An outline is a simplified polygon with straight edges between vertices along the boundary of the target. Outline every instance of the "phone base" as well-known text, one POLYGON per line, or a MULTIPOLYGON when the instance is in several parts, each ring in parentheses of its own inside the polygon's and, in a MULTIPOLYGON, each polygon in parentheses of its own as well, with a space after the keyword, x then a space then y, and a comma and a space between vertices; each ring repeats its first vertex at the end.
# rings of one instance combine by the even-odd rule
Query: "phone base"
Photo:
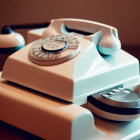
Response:
POLYGON ((42 95, 34 91, 22 87, 12 83, 10 83, 4 80, 0 80, 0 107, 1 105, 0 112, 0 120, 15 126, 40 137, 49 140, 53 140, 57 139, 64 140, 87 140, 91 138, 96 138, 102 135, 102 133, 97 130, 94 124, 94 121, 92 113, 86 109, 77 105, 65 102, 63 102, 60 100, 55 99, 51 98, 48 96, 42 95))
MULTIPOLYGON (((129 54, 122 50, 120 50, 113 56, 101 56, 98 52, 96 48, 93 44, 86 49, 77 56, 71 60, 64 63, 58 65, 48 66, 40 66, 33 63, 29 60, 28 55, 29 48, 31 44, 29 44, 23 48, 10 56, 5 63, 2 75, 3 78, 9 81, 11 81, 30 88, 55 97, 71 102, 81 105, 86 103, 88 96, 98 92, 115 86, 122 85, 125 87, 133 86, 139 82, 139 64, 138 60, 129 54), (65 89, 67 86, 67 92, 65 89)), ((86 44, 90 42, 86 41, 86 44)))
MULTIPOLYGON (((107 56, 98 54, 97 50, 93 49, 94 53, 92 54, 91 55, 92 50, 88 52, 88 55, 84 57, 92 56, 94 61, 93 65, 83 73, 81 74, 82 76, 77 78, 80 82, 77 81, 74 87, 80 90, 75 90, 75 92, 76 97, 73 96, 73 99, 68 101, 71 101, 75 103, 80 105, 86 103, 87 99, 87 96, 115 86, 122 85, 125 87, 129 87, 135 85, 139 82, 139 63, 137 59, 131 55, 121 49, 113 56, 107 56), (83 83, 81 79, 85 79, 83 83), (86 87, 85 89, 85 83, 87 82, 86 87), (84 73, 88 73, 87 75, 84 73), (87 86, 91 85, 91 87, 87 86), (84 90, 87 89, 86 91, 84 90)), ((28 43, 30 43, 34 41, 43 37, 45 37, 44 32, 48 33, 47 32, 48 28, 39 28, 41 29, 37 29, 29 30, 27 34, 28 43)), ((99 37, 97 32, 97 36, 95 33, 93 36, 94 41, 95 45, 94 47, 97 46, 97 38, 99 37)), ((75 75, 79 74, 82 71, 83 67, 78 69, 77 73, 75 75)), ((84 61, 86 63, 90 60, 83 59, 81 65, 84 61)), ((89 67, 88 65, 87 63, 87 67, 89 67)), ((64 99, 67 100, 69 99, 64 99)))
POLYGON ((121 122, 117 123, 100 119, 95 116, 94 119, 90 111, 82 107, 75 104, 68 103, 61 100, 58 100, 42 94, 36 93, 38 92, 23 87, 1 79, 0 84, 0 107, 1 105, 0 112, 0 119, 5 122, 15 126, 28 132, 45 139, 50 140, 54 139, 69 140, 86 140, 97 139, 101 140, 112 139, 116 140, 121 139, 138 139, 140 136, 140 128, 138 124, 140 123, 140 118, 135 120, 131 122, 124 122, 126 123, 121 122))

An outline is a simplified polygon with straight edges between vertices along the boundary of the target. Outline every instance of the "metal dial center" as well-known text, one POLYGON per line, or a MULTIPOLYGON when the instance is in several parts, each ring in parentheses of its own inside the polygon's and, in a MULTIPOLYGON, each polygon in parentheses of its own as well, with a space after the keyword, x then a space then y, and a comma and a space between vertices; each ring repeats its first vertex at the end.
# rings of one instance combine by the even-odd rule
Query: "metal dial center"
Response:
POLYGON ((68 46, 66 42, 62 40, 52 40, 47 42, 42 46, 42 49, 47 52, 49 52, 56 53, 61 51, 67 48, 67 46, 68 46))

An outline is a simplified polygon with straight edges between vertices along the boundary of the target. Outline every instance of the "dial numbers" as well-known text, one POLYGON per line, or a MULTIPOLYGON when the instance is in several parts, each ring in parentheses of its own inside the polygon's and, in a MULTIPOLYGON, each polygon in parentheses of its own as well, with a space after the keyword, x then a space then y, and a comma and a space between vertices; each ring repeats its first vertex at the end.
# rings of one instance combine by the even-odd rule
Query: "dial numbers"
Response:
POLYGON ((29 59, 34 63, 41 65, 52 65, 62 63, 71 59, 77 55, 80 51, 80 44, 77 38, 69 35, 61 34, 63 35, 57 35, 51 36, 37 40, 38 41, 33 42, 29 50, 29 59))

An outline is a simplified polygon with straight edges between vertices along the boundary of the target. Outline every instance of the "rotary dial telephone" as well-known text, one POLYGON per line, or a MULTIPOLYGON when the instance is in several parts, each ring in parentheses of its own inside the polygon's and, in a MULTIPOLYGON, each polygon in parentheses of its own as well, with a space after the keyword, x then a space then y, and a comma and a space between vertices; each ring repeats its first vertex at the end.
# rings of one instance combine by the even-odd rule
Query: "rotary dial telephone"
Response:
POLYGON ((118 37, 118 33, 116 28, 103 24, 91 21, 78 19, 55 19, 50 21, 50 25, 46 28, 38 30, 34 30, 29 32, 29 38, 33 41, 24 47, 10 56, 7 60, 4 67, 3 71, 2 76, 6 80, 14 82, 29 88, 36 90, 45 94, 50 95, 63 100, 81 105, 87 103, 87 99, 91 95, 93 95, 104 90, 112 88, 116 86, 128 87, 136 84, 139 80, 139 69, 138 60, 121 49, 121 45, 120 41, 118 37), (86 32, 90 32, 90 35, 80 35, 76 33, 69 33, 66 29, 66 27, 76 30, 86 32), (34 41, 35 37, 39 39, 34 41))

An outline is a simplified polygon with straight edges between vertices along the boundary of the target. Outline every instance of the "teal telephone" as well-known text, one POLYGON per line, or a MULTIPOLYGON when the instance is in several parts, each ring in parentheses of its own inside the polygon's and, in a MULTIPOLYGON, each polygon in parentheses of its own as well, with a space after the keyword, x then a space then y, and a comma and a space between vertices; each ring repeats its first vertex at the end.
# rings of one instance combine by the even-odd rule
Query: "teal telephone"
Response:
MULTIPOLYGON (((139 69, 138 60, 133 57, 120 49, 121 46, 118 38, 117 29, 109 26, 94 22, 90 21, 81 20, 73 19, 59 19, 55 20, 52 20, 48 28, 43 32, 42 36, 36 35, 39 38, 47 36, 57 35, 65 33, 64 29, 64 25, 70 28, 84 31, 94 33, 94 34, 87 36, 80 37, 78 36, 73 37, 73 40, 79 42, 78 46, 66 47, 68 48, 57 53, 57 49, 56 48, 56 53, 51 53, 50 51, 50 56, 43 57, 43 54, 40 54, 39 49, 43 52, 41 48, 43 44, 41 42, 47 43, 47 39, 50 37, 38 40, 28 45, 8 58, 3 71, 2 77, 8 80, 25 86, 47 94, 72 102, 80 104, 86 103, 87 96, 110 87, 121 85, 128 86, 126 85, 131 85, 134 81, 138 82, 139 76, 139 69), (65 87, 67 87, 67 95, 65 92, 65 87), (53 54, 58 54, 58 57, 53 56, 53 54), (41 66, 39 65, 51 65, 49 66, 41 66), (36 51, 35 45, 38 47, 36 51), (36 55, 32 54, 36 52, 36 55)), ((56 36, 56 38, 60 38, 61 42, 63 37, 63 36, 56 36)), ((45 52, 47 55, 47 49, 45 52)), ((63 39, 67 42, 66 39, 63 39)), ((72 36, 72 32, 70 35, 72 36)))
MULTIPOLYGON (((34 90, 34 92, 38 92, 48 96, 57 100, 61 99, 61 102, 65 102, 69 104, 83 105, 89 103, 90 103, 89 107, 90 109, 95 102, 98 104, 101 98, 107 101, 101 105, 114 105, 116 109, 128 107, 126 108, 134 113, 126 114, 122 114, 118 110, 119 114, 115 119, 114 115, 116 112, 111 112, 113 117, 109 117, 109 114, 105 114, 105 112, 103 117, 101 112, 94 105, 95 114, 107 119, 121 121, 125 121, 124 115, 127 121, 138 117, 139 115, 140 101, 138 95, 124 88, 135 86, 139 81, 139 63, 137 59, 121 49, 121 45, 116 28, 96 22, 78 19, 69 19, 57 19, 51 20, 50 25, 46 28, 35 29, 28 32, 28 44, 24 47, 10 56, 5 63, 2 74, 2 78, 34 90), (127 102, 128 96, 135 96, 131 105, 126 103, 122 103, 122 106, 119 106, 119 101, 115 99, 118 98, 123 97, 123 102, 127 102), (69 32, 68 29, 70 29, 76 32, 69 32), (88 32, 91 34, 84 35, 88 32), (116 108, 116 101, 118 105, 116 108), (100 97, 96 95, 102 95, 100 97), (137 99, 137 102, 133 101, 137 99)), ((35 107, 34 102, 30 102, 30 106, 35 107)), ((62 118, 66 119, 66 116, 61 113, 62 118)), ((39 105, 37 108, 44 109, 44 107, 39 105)), ((48 109, 46 114, 52 112, 48 109)), ((73 139, 77 139, 73 133, 73 139)), ((58 112, 57 107, 54 111, 58 112)), ((65 109, 61 109, 61 111, 66 111, 65 109)), ((53 116, 57 117, 61 114, 56 115, 53 116)), ((75 127, 72 131, 74 134, 75 127)), ((32 129, 31 132, 36 133, 32 129)), ((24 99, 22 102, 26 102, 24 99)), ((88 136, 88 134, 84 136, 88 136)))

